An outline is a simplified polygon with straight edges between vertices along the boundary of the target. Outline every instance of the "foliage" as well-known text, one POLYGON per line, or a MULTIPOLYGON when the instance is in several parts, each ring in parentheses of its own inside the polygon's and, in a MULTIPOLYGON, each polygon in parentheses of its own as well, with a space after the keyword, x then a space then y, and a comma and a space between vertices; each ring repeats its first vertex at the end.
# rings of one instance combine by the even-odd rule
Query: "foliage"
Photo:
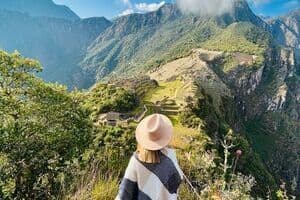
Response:
POLYGON ((101 163, 101 167, 99 169, 102 173, 107 175, 112 174, 117 174, 123 171, 127 164, 129 158, 135 150, 136 148, 135 136, 133 127, 124 128, 114 127, 102 127, 97 131, 98 133, 94 136, 93 145, 87 153, 85 159, 92 160, 101 163))
MULTIPOLYGON (((229 158, 230 152, 224 150, 224 163, 227 163, 226 166, 220 164, 221 158, 218 157, 217 152, 209 148, 209 141, 200 140, 196 137, 194 137, 191 143, 190 149, 184 154, 184 158, 180 159, 181 164, 190 182, 194 185, 186 187, 182 187, 179 194, 188 194, 187 190, 191 190, 189 195, 191 199, 196 199, 193 194, 193 189, 200 195, 199 199, 225 199, 229 200, 234 199, 243 199, 247 200, 252 198, 250 194, 252 188, 255 184, 255 179, 251 176, 246 176, 239 173, 235 174, 235 172, 227 170, 234 166, 229 166, 229 158), (226 177, 230 178, 224 178, 223 171, 225 171, 226 177)), ((227 138, 225 143, 227 144, 227 138)))
POLYGON ((133 110, 137 105, 137 98, 134 92, 129 91, 125 89, 112 85, 98 83, 88 92, 82 94, 81 99, 83 103, 84 107, 88 108, 92 112, 91 116, 94 121, 99 114, 111 111, 120 112, 127 112, 133 110))
POLYGON ((239 52, 246 53, 252 55, 262 56, 265 47, 266 49, 268 42, 267 37, 262 37, 267 34, 265 33, 251 23, 243 22, 233 23, 227 27, 213 38, 204 43, 204 47, 208 48, 208 49, 221 51, 228 52, 239 52), (264 35, 260 34, 262 31, 264 35))
POLYGON ((58 85, 44 83, 32 74, 41 70, 39 63, 33 60, 21 57, 18 53, 10 54, 0 51, 0 152, 1 158, 0 171, 6 173, 0 173, 0 198, 5 199, 51 199, 58 196, 66 188, 67 188, 80 161, 80 156, 87 146, 90 140, 91 126, 88 116, 88 112, 80 106, 79 101, 67 92, 66 88, 58 85))
POLYGON ((114 178, 109 178, 108 180, 104 180, 100 179, 100 181, 96 184, 92 193, 92 199, 95 200, 113 200, 117 195, 119 188, 119 183, 118 179, 114 178))
POLYGON ((289 195, 286 188, 286 184, 284 183, 283 182, 280 186, 280 188, 276 193, 278 200, 295 200, 296 198, 297 197, 291 196, 289 195))
POLYGON ((126 168, 130 157, 136 148, 135 137, 133 127, 124 128, 116 127, 96 127, 93 136, 93 141, 82 157, 85 164, 85 169, 79 174, 78 181, 74 185, 74 194, 65 198, 67 199, 114 199, 116 194, 115 194, 118 189, 118 183, 126 168), (102 193, 108 190, 113 191, 110 193, 102 193))
POLYGON ((203 129, 210 135, 214 133, 219 130, 221 122, 219 113, 218 113, 213 101, 213 98, 209 95, 203 90, 201 92, 202 95, 198 97, 195 101, 190 102, 186 107, 184 111, 180 115, 180 121, 184 124, 190 127, 197 128, 201 128, 203 129))

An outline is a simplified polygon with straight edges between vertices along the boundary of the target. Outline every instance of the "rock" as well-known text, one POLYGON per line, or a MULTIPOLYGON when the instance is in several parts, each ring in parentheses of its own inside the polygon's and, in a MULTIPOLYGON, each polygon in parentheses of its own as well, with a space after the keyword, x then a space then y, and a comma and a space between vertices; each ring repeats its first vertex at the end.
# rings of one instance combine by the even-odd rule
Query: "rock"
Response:
POLYGON ((271 111, 275 111, 282 110, 284 106, 285 102, 286 104, 287 94, 288 88, 286 84, 285 84, 281 86, 280 86, 275 97, 271 100, 269 100, 268 104, 268 108, 267 110, 271 111))

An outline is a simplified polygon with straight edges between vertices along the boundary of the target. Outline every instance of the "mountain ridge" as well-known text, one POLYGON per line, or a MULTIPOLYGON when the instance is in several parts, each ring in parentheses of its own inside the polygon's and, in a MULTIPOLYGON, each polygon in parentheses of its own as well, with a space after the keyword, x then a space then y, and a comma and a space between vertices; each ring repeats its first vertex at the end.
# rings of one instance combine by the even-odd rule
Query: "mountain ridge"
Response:
POLYGON ((273 34, 278 43, 278 44, 293 48, 300 49, 300 9, 291 12, 285 15, 279 17, 275 19, 268 21, 271 27, 272 31, 273 34))
POLYGON ((45 80, 54 82, 58 81, 68 85, 71 89, 72 85, 71 77, 77 69, 77 64, 80 60, 85 49, 98 35, 101 32, 112 23, 104 18, 94 18, 82 19, 74 21, 59 18, 41 17, 35 17, 16 11, 12 11, 0 10, 0 28, 0 47, 10 52, 17 50, 23 55, 40 60, 44 67, 44 71, 41 75, 45 80))
MULTIPOLYGON (((117 18, 113 21, 113 25, 101 34, 90 46, 87 51, 86 58, 82 61, 81 65, 84 71, 87 71, 87 74, 93 74, 96 70, 100 73, 94 75, 100 79, 109 74, 113 69, 121 67, 121 71, 132 68, 138 62, 150 65, 155 65, 165 58, 158 58, 163 57, 171 49, 180 48, 187 53, 194 47, 198 47, 195 42, 202 42, 208 39, 222 29, 233 23, 245 21, 250 22, 261 28, 267 29, 267 24, 253 13, 248 5, 245 1, 236 1, 236 7, 229 13, 214 17, 210 16, 183 15, 175 4, 166 4, 156 11, 144 14, 133 14, 117 18), (145 55, 151 57, 159 57, 152 62, 147 61, 145 55), (161 51, 161 54, 154 56, 155 52, 150 52, 158 47, 157 51, 161 51), (181 43, 186 43, 189 42, 191 47, 185 48, 186 45, 181 43), (155 41, 148 45, 147 41, 155 41), (131 47, 125 52, 125 47, 131 47), (116 57, 121 62, 115 62, 116 57), (143 41, 143 45, 138 41, 143 41), (131 54, 136 51, 135 55, 131 54), (109 54, 114 55, 112 58, 109 54), (180 47, 175 47, 179 45, 180 47)), ((176 54, 175 56, 168 60, 176 58, 176 54)))
POLYGON ((68 7, 63 5, 59 5, 55 4, 52 0, 2 0, 1 4, 0 5, 0 9, 4 10, 13 11, 17 11, 23 13, 25 13, 31 16, 33 16, 60 18, 69 20, 73 21, 78 20, 81 18, 76 14, 68 7))

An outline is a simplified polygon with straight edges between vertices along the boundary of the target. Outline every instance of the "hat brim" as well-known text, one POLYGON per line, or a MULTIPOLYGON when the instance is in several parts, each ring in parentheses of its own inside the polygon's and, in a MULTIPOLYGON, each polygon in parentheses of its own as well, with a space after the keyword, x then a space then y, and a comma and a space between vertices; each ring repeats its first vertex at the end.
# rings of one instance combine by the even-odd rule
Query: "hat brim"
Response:
POLYGON ((146 125, 147 117, 138 124, 140 125, 137 126, 135 134, 137 142, 144 148, 148 150, 160 150, 169 145, 172 139, 173 133, 173 127, 172 123, 168 117, 162 115, 162 120, 163 118, 164 123, 161 124, 160 130, 162 133, 162 137, 159 139, 155 141, 150 140, 149 135, 145 130, 147 130, 146 125))

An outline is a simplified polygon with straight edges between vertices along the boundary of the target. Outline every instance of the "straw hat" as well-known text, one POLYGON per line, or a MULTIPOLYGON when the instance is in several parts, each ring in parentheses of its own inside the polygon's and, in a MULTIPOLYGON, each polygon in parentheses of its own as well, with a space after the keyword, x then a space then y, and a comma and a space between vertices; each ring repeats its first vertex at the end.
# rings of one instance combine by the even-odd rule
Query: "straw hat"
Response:
POLYGON ((167 146, 170 142, 172 138, 173 131, 173 127, 172 123, 169 118, 164 115, 160 114, 155 114, 148 116, 141 121, 138 125, 136 129, 136 139, 139 144, 144 148, 148 150, 158 150, 162 149, 167 146))

